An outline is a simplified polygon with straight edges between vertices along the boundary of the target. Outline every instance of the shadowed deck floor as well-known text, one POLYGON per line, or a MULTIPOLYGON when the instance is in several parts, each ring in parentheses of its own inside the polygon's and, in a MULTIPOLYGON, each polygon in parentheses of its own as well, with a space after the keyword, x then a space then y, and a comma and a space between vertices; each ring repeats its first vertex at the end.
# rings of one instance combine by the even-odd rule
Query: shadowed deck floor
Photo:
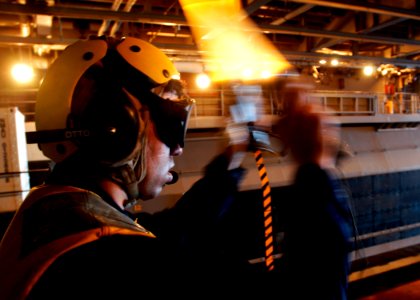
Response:
POLYGON ((369 267, 362 268, 362 262, 355 261, 353 265, 354 270, 350 277, 349 294, 349 299, 356 300, 420 300, 420 245, 414 246, 386 253, 369 258, 369 267), (366 274, 363 279, 355 279, 362 274, 366 274))

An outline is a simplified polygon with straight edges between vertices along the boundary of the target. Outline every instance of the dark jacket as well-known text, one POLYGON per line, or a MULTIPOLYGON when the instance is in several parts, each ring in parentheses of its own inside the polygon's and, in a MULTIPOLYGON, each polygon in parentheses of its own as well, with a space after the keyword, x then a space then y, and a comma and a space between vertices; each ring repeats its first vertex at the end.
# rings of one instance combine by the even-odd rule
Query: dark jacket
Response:
MULTIPOLYGON (((90 189, 85 189, 89 185, 79 177, 57 175, 63 185, 67 179, 67 187, 51 184, 54 180, 48 180, 49 184, 44 188, 53 190, 53 194, 33 195, 19 210, 5 235, 3 249, 10 248, 8 242, 15 239, 13 260, 6 264, 13 280, 7 284, 15 285, 11 292, 22 296, 29 294, 28 299, 108 299, 115 295, 120 299, 134 299, 150 284, 163 285, 162 289, 155 290, 153 295, 164 294, 172 286, 172 294, 181 295, 192 294, 191 287, 184 289, 183 285, 190 279, 208 276, 215 271, 220 273, 222 277, 247 267, 247 262, 240 259, 233 259, 223 246, 223 219, 234 199, 238 184, 244 173, 244 169, 227 170, 228 160, 222 155, 212 161, 206 168, 205 176, 194 185, 177 203, 174 207, 153 215, 140 214, 135 216, 118 209, 106 195, 92 183, 90 189), (84 182, 82 187, 68 187, 76 182, 84 182), (133 220, 137 218, 142 227, 133 220), (18 264, 22 266, 19 270, 15 268, 18 264), (38 261, 47 261, 43 265, 38 261), (65 193, 59 192, 61 187, 65 193), (12 275, 18 270, 17 276, 12 275)), ((10 252, 0 256, 0 264, 4 263, 10 252)), ((10 294, 7 300, 24 299, 10 294)), ((212 285, 207 281, 206 286, 212 285)))
POLYGON ((352 215, 349 205, 349 195, 341 184, 341 181, 332 174, 315 164, 306 164, 299 167, 292 188, 292 196, 283 207, 284 211, 284 239, 280 249, 283 255, 276 269, 282 274, 281 280, 284 291, 292 295, 292 299, 308 299, 341 300, 346 299, 350 263, 349 254, 352 249, 353 227, 352 215))

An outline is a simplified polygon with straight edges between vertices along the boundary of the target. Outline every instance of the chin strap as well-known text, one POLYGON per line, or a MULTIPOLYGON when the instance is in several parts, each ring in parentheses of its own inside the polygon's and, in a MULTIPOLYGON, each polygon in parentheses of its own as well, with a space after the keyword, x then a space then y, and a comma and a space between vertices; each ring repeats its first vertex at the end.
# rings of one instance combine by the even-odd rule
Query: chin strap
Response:
POLYGON ((110 173, 110 179, 119 185, 126 192, 128 197, 127 202, 125 206, 129 206, 133 204, 137 201, 139 196, 138 185, 138 181, 133 167, 129 163, 119 167, 112 168, 112 170, 110 173))

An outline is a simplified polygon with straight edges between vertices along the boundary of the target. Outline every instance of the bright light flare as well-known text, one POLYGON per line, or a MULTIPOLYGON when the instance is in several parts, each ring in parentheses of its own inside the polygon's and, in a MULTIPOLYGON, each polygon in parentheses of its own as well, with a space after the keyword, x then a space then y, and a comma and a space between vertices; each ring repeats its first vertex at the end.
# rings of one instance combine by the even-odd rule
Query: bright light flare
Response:
POLYGON ((34 71, 32 67, 28 65, 21 63, 17 64, 15 64, 12 68, 11 72, 13 79, 20 83, 27 83, 31 81, 33 79, 34 75, 34 71))
POLYGON ((261 74, 261 78, 266 79, 271 77, 272 75, 270 71, 266 70, 262 70, 261 74))
POLYGON ((181 78, 180 73, 178 73, 171 76, 172 79, 180 80, 181 78))
POLYGON ((365 66, 363 69, 363 71, 364 75, 369 76, 371 76, 373 74, 374 68, 371 66, 365 66))
POLYGON ((209 87, 211 82, 211 81, 208 75, 204 73, 200 73, 202 74, 197 75, 196 80, 196 85, 201 89, 205 89, 209 87))
POLYGON ((187 19, 191 25, 193 34, 198 44, 209 63, 207 63, 210 77, 213 81, 238 80, 255 80, 262 79, 263 74, 278 74, 285 70, 290 68, 290 65, 277 49, 248 17, 245 12, 242 11, 240 1, 232 0, 182 0, 180 1, 187 19))

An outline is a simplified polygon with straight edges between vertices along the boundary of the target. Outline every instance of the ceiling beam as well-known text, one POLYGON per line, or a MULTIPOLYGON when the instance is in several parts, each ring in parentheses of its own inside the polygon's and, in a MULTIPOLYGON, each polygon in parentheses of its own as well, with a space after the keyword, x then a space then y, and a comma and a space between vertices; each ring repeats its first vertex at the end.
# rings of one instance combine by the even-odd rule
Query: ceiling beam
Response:
MULTIPOLYGON (((362 56, 336 55, 312 52, 292 51, 281 51, 287 60, 296 60, 312 62, 321 58, 338 57, 343 60, 356 61, 364 61, 366 62, 371 61, 380 64, 392 64, 411 68, 420 67, 420 61, 416 61, 407 59, 391 58, 387 58, 376 56, 362 56)), ((17 46, 22 45, 50 45, 54 47, 54 50, 62 50, 69 45, 77 41, 79 39, 38 38, 26 37, 0 36, 0 46, 2 45, 6 46, 12 44, 17 46)), ((189 55, 196 56, 197 60, 203 53, 193 45, 180 44, 166 43, 168 44, 158 43, 154 43, 155 46, 161 49, 169 55, 172 56, 182 56, 189 55)))
POLYGON ((271 25, 279 25, 288 21, 306 12, 315 6, 313 5, 307 5, 309 4, 301 6, 300 7, 294 10, 283 17, 279 18, 272 22, 271 21, 271 25))
POLYGON ((343 0, 339 2, 332 1, 314 0, 284 0, 282 1, 291 2, 302 3, 335 8, 347 10, 359 11, 391 16, 416 20, 420 20, 420 13, 414 9, 404 9, 396 7, 385 6, 374 3, 370 3, 366 1, 362 2, 358 1, 349 1, 343 0))
MULTIPOLYGON (((80 8, 56 5, 56 6, 23 5, 7 3, 0 3, 0 13, 24 16, 40 14, 49 15, 62 18, 67 18, 97 20, 103 20, 110 19, 125 22, 143 23, 165 25, 175 25, 194 26, 194 24, 188 24, 183 15, 161 15, 146 13, 140 13, 84 8, 80 8)), ((340 32, 328 30, 319 30, 287 26, 269 25, 260 25, 256 30, 267 33, 317 37, 334 39, 395 45, 409 45, 414 46, 413 53, 420 49, 420 41, 416 40, 366 35, 356 33, 340 32)), ((49 45, 55 49, 62 50, 68 45, 76 41, 76 39, 68 39, 61 37, 53 38, 6 36, 0 35, 0 45, 49 45)), ((340 56, 340 58, 356 61, 369 61, 392 64, 410 67, 420 67, 420 61, 398 58, 392 58, 365 56, 340 56)), ((323 57, 328 57, 328 55, 320 53, 300 51, 287 51, 279 50, 289 59, 314 60, 323 57)), ((175 44, 156 45, 162 48, 167 47, 168 52, 182 54, 181 52, 192 53, 198 56, 200 53, 195 45, 185 45, 175 44)), ((295 2, 309 3, 309 5, 321 5, 319 2, 326 4, 327 1, 300 1, 296 0, 295 2)), ((260 6, 268 1, 262 0, 257 2, 260 6)), ((406 18, 410 18, 410 16, 405 15, 406 18)), ((411 13, 411 18, 415 16, 411 13)), ((253 6, 252 10, 257 9, 253 6)))
MULTIPOLYGON (((293 51, 281 50, 282 55, 289 61, 296 61, 303 62, 307 60, 308 64, 312 64, 322 58, 326 59, 333 58, 338 58, 344 61, 350 61, 367 63, 382 64, 390 64, 408 68, 420 68, 420 61, 411 60, 407 59, 389 58, 382 57, 378 56, 346 55, 339 55, 319 53, 311 52, 293 51)), ((163 50, 168 51, 172 54, 177 55, 182 55, 189 51, 191 52, 198 51, 195 46, 190 46, 182 44, 166 44, 156 43, 154 45, 163 50)), ((358 67, 362 67, 364 66, 359 64, 358 67)))
POLYGON ((264 25, 258 27, 264 32, 268 32, 273 33, 293 35, 309 36, 318 37, 346 40, 358 41, 363 42, 371 42, 376 43, 400 45, 413 45, 420 46, 420 40, 404 39, 388 37, 366 35, 354 33, 343 32, 339 32, 327 30, 321 30, 305 28, 301 28, 286 26, 282 26, 264 25))
MULTIPOLYGON (((358 32, 357 34, 368 34, 375 31, 394 25, 406 20, 405 18, 393 18, 395 19, 388 20, 382 23, 369 28, 358 32)), ((320 44, 313 48, 312 51, 315 51, 319 49, 326 48, 330 47, 337 44, 341 42, 343 40, 330 40, 322 44, 320 44)))
MULTIPOLYGON (((167 25, 173 25, 196 26, 193 24, 189 24, 183 16, 167 15, 161 15, 145 13, 139 13, 93 9, 86 9, 54 6, 50 7, 35 5, 20 5, 16 4, 0 3, 0 13, 9 14, 28 15, 41 14, 52 15, 57 17, 68 18, 97 20, 110 19, 121 21, 130 22, 154 24, 167 25)), ((400 45, 413 45, 420 46, 420 41, 416 40, 356 34, 357 33, 338 32, 286 26, 264 25, 260 25, 258 29, 266 33, 270 33, 319 37, 364 42, 369 42, 400 45)))
POLYGON ((0 13, 6 14, 23 15, 35 15, 39 14, 44 15, 51 15, 56 17, 80 19, 97 20, 110 19, 116 21, 135 22, 139 23, 177 25, 183 25, 187 26, 188 24, 184 16, 170 15, 164 15, 148 13, 138 13, 119 11, 96 9, 90 9, 73 7, 56 5, 55 6, 23 5, 8 3, 0 3, 0 13))

